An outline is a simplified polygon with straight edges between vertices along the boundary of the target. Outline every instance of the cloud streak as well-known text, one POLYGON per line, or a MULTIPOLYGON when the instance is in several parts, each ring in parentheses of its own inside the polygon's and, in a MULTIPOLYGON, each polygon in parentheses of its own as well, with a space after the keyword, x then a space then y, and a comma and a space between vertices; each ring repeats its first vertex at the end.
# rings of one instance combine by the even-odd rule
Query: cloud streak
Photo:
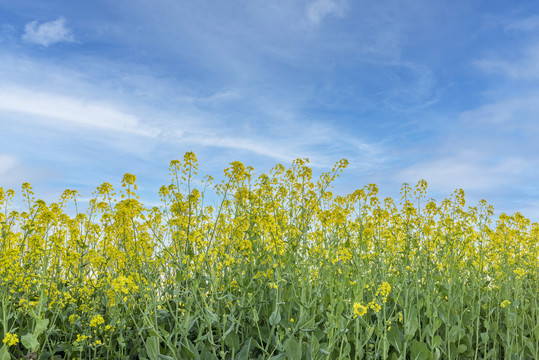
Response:
POLYGON ((517 80, 526 80, 526 81, 539 79, 539 43, 535 43, 528 46, 517 58, 513 60, 501 58, 487 58, 475 61, 474 65, 484 72, 502 75, 509 78, 517 80))
POLYGON ((334 0, 316 0, 307 5, 306 12, 307 18, 311 24, 318 25, 323 21, 323 19, 329 16, 342 17, 344 16, 344 10, 343 5, 334 0))
POLYGON ((56 123, 63 127, 67 123, 71 125, 88 127, 97 129, 124 132, 146 136, 156 136, 158 132, 154 129, 141 126, 139 119, 132 115, 123 112, 107 104, 91 101, 50 93, 38 92, 20 88, 16 88, 0 87, 0 110, 25 114, 41 118, 43 122, 47 121, 56 123))
POLYGON ((499 187, 513 183, 530 165, 525 159, 514 157, 503 157, 493 161, 480 154, 473 151, 463 151, 455 156, 450 156, 417 163, 399 172, 396 176, 397 181, 410 181, 410 179, 418 180, 421 178, 427 179, 431 188, 438 191, 447 192, 459 188, 467 190, 484 192, 493 190, 499 187))
POLYGON ((62 16, 56 20, 40 24, 36 21, 29 22, 25 26, 25 31, 22 37, 25 42, 41 45, 45 47, 62 42, 74 42, 74 36, 71 30, 66 27, 66 21, 62 16))

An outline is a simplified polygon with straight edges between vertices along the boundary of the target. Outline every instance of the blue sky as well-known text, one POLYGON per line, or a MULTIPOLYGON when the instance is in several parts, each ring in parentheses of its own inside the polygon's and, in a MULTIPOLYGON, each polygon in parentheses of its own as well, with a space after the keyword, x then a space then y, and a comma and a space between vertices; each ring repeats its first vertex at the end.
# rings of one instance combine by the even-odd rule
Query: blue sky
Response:
POLYGON ((158 0, 76 1, 0 1, 0 187, 19 189, 22 182, 32 182, 37 196, 54 202, 65 188, 78 189, 84 201, 104 180, 117 185, 126 171, 138 175, 141 199, 148 204, 156 203, 158 186, 169 183, 168 163, 194 150, 200 162, 200 173, 219 177, 229 162, 238 160, 254 167, 260 175, 278 162, 288 166, 293 159, 308 157, 317 175, 344 157, 351 163, 334 189, 343 194, 373 182, 379 185, 382 196, 398 197, 401 184, 427 179, 430 197, 441 200, 458 188, 464 188, 470 206, 485 198, 498 213, 519 211, 534 221, 539 221, 539 4, 534 1, 426 1, 269 0, 207 1, 158 0))

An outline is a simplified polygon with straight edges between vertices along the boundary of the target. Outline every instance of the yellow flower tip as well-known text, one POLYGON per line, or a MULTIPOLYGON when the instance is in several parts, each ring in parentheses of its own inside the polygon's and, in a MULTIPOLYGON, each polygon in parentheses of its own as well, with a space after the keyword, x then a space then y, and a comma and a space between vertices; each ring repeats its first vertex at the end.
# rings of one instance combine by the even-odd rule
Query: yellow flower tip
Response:
POLYGON ((89 327, 96 327, 103 324, 104 322, 104 320, 102 316, 98 314, 99 315, 95 315, 91 320, 89 325, 91 326, 89 327))
POLYGON ((511 304, 511 302, 507 300, 505 300, 499 305, 503 308, 507 307, 506 306, 511 304))
POLYGON ((6 334, 6 335, 4 339, 3 338, 3 343, 7 345, 8 347, 13 345, 17 345, 19 342, 19 340, 17 334, 7 333, 6 334))
POLYGON ((294 318, 290 318, 290 322, 294 323, 293 322, 295 321, 294 318))
POLYGON ((366 314, 368 309, 368 308, 364 306, 359 303, 355 302, 353 305, 353 310, 355 315, 358 316, 362 316, 366 314))

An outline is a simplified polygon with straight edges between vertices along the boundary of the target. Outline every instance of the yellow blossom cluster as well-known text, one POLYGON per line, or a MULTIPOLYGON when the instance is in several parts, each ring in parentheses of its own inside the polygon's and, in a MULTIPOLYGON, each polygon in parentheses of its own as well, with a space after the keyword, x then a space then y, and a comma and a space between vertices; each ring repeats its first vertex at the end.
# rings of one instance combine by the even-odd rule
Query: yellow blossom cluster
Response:
MULTIPOLYGON (((111 183, 103 183, 93 194, 84 213, 79 211, 77 190, 65 190, 57 202, 50 203, 37 199, 29 182, 22 185, 23 207, 13 206, 15 191, 0 189, 0 285, 13 300, 14 318, 37 319, 47 311, 67 315, 55 316, 81 331, 75 341, 79 346, 91 337, 127 324, 114 323, 111 313, 145 311, 147 303, 156 304, 151 321, 145 318, 144 329, 160 326, 170 320, 165 314, 181 316, 197 309, 211 318, 207 322, 214 326, 222 319, 207 309, 226 309, 230 312, 253 308, 251 301, 265 291, 270 294, 272 304, 289 304, 290 298, 323 297, 323 290, 346 295, 347 312, 356 318, 356 326, 368 317, 357 320, 372 310, 372 317, 392 316, 393 322, 382 323, 385 328, 402 327, 403 311, 407 320, 411 316, 401 308, 385 311, 399 301, 404 285, 426 292, 432 274, 436 298, 445 305, 454 301, 446 289, 457 279, 463 283, 474 273, 481 288, 479 292, 501 292, 509 280, 520 286, 525 280, 536 285, 539 226, 518 213, 511 215, 503 214, 492 223, 493 208, 483 200, 476 206, 465 207, 464 191, 459 189, 441 203, 426 199, 427 182, 421 179, 414 188, 407 184, 402 185, 400 206, 391 198, 379 199, 377 185, 371 184, 347 194, 337 194, 331 186, 349 164, 344 158, 314 180, 308 159, 296 159, 289 168, 279 164, 265 174, 255 177, 254 169, 239 162, 232 162, 219 183, 211 177, 199 178, 196 154, 188 151, 182 159, 170 162, 171 182, 158 188, 162 206, 145 206, 139 199, 136 175, 124 174, 118 196, 111 183), (296 288, 297 284, 308 284, 308 290, 296 288)), ((503 296, 492 302, 500 312, 512 303, 503 296)), ((9 346, 18 345, 17 334, 6 333, 3 343, 9 346)), ((284 318, 303 326, 303 317, 287 312, 284 318)), ((333 309, 340 309, 337 300, 329 299, 333 309)), ((102 338, 91 343, 96 346, 107 340, 102 338)), ((279 323, 274 315, 271 323, 279 323)))

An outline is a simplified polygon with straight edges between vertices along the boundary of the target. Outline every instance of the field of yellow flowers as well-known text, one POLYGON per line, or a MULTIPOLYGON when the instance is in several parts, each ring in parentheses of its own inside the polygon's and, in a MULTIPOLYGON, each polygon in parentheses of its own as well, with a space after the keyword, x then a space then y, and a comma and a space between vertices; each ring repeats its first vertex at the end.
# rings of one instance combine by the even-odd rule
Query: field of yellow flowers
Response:
POLYGON ((224 181, 213 185, 211 176, 198 183, 196 156, 188 152, 182 161, 171 161, 171 184, 158 190, 164 206, 147 208, 138 200, 135 175, 125 174, 119 196, 108 182, 98 187, 86 212, 68 215, 67 205, 77 200, 77 191, 66 190, 57 204, 35 199, 31 184, 23 183, 21 195, 26 207, 25 211, 11 210, 15 192, 0 190, 0 360, 17 359, 293 359, 539 359, 538 241, 539 227, 518 213, 511 216, 503 214, 493 223, 493 209, 484 201, 465 210, 464 192, 460 189, 439 204, 425 200, 427 183, 421 180, 414 189, 404 183, 399 207, 390 197, 380 201, 374 183, 343 197, 332 194, 330 185, 348 164, 344 159, 314 181, 307 160, 296 160, 289 169, 277 164, 269 174, 253 178, 253 169, 235 161, 225 171, 224 181), (204 203, 206 191, 214 191, 220 200, 214 208, 204 203))

